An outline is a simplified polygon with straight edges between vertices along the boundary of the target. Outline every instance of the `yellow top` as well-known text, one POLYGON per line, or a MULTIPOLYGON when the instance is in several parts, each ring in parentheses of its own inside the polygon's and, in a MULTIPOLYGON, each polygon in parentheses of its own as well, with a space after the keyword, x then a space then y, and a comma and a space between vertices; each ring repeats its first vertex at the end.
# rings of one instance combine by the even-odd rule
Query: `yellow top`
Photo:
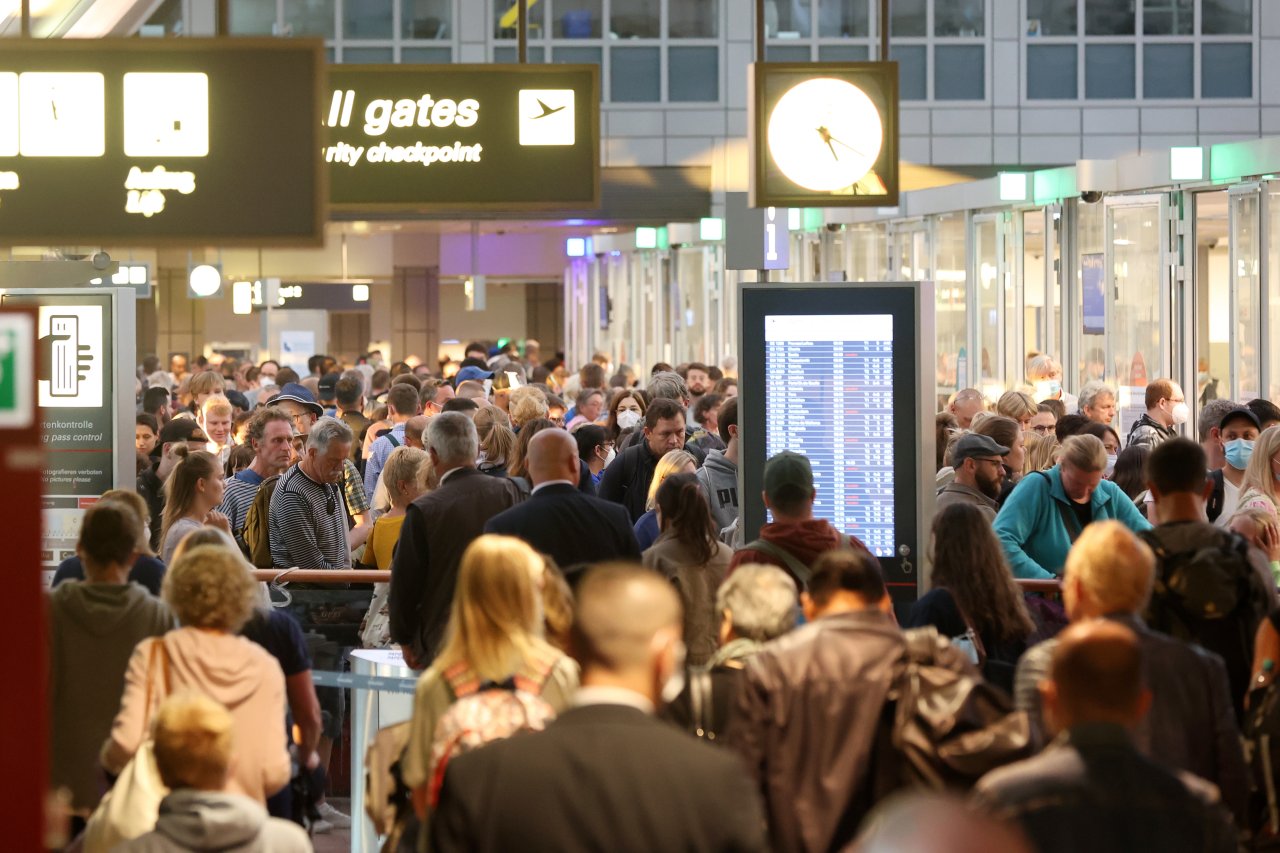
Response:
POLYGON ((393 550, 399 538, 405 515, 401 514, 395 517, 383 516, 377 519, 366 543, 366 554, 372 554, 375 567, 379 570, 389 570, 391 566, 393 550))

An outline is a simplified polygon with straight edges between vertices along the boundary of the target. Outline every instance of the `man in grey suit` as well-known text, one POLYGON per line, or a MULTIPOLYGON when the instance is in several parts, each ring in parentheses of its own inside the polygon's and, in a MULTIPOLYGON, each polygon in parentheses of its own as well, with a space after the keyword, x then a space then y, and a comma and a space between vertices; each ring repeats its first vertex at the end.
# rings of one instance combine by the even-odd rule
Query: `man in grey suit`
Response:
POLYGON ((484 524, 492 517, 522 500, 516 484, 505 478, 487 476, 476 468, 478 437, 473 421, 463 413, 446 412, 432 418, 426 436, 426 447, 439 478, 439 486, 409 504, 394 555, 389 602, 391 639, 402 647, 407 662, 416 668, 428 666, 440 648, 450 612, 461 558, 468 545, 484 532, 484 524))

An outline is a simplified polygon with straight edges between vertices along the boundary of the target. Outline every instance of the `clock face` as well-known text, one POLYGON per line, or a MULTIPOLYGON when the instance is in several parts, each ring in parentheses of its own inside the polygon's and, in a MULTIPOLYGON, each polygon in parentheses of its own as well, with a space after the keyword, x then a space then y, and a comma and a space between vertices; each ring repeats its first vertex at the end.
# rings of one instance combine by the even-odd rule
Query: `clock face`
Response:
POLYGON ((815 192, 834 192, 852 187, 872 169, 879 157, 883 141, 883 127, 877 107, 862 90, 845 80, 824 77, 806 80, 787 90, 777 102, 769 117, 766 135, 770 156, 784 175, 799 186, 815 192))

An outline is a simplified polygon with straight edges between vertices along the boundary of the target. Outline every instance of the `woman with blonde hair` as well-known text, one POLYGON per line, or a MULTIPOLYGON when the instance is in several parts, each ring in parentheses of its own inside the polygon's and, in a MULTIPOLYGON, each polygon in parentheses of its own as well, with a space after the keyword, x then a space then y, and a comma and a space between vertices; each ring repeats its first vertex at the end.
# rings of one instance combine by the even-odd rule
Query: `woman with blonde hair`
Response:
POLYGON ((1038 405, 1029 394, 1015 390, 1010 390, 1001 395, 996 404, 996 414, 1012 419, 1017 422, 1024 432, 1029 429, 1031 420, 1038 412, 1038 405))
POLYGON ((180 460, 165 482, 166 500, 161 531, 162 559, 167 565, 173 558, 175 549, 186 534, 206 524, 219 528, 232 542, 229 518, 216 509, 221 504, 224 494, 224 469, 214 456, 206 451, 193 450, 180 445, 173 452, 180 460))
MULTIPOLYGON (((507 476, 508 462, 512 457, 516 446, 517 438, 511 427, 512 422, 508 415, 496 406, 485 406, 477 411, 473 421, 477 430, 482 460, 478 466, 479 470, 492 476, 507 476)), ((517 402, 513 391, 512 407, 514 412, 517 402)))
POLYGON ((530 546, 515 537, 482 535, 467 548, 461 560, 450 619, 442 651, 417 682, 409 739, 401 764, 404 782, 413 790, 414 806, 421 817, 427 812, 433 774, 432 749, 439 720, 456 700, 475 693, 477 688, 486 684, 500 685, 513 679, 520 690, 537 695, 558 713, 568 706, 579 682, 577 664, 544 640, 540 587, 545 571, 545 562, 530 546))
MULTIPOLYGON (((393 552, 398 541, 408 505, 426 491, 419 480, 419 468, 430 456, 421 449, 404 446, 395 449, 387 459, 382 474, 382 480, 388 492, 391 508, 376 520, 357 567, 390 571, 393 552)), ((361 640, 366 648, 387 648, 391 646, 389 619, 389 583, 376 583, 370 605, 360 630, 361 640)))
POLYGON ((1035 434, 1025 440, 1023 476, 1033 472, 1047 470, 1057 464, 1057 457, 1061 446, 1053 433, 1043 435, 1035 434))
POLYGON ((231 713, 236 744, 234 766, 227 789, 263 803, 286 784, 291 776, 285 729, 286 699, 284 674, 275 659, 260 646, 236 634, 252 615, 259 591, 243 558, 234 549, 209 544, 188 549, 167 569, 162 596, 182 626, 160 637, 140 641, 130 658, 120 708, 101 753, 102 765, 117 776, 147 736, 146 727, 160 702, 178 690, 191 689, 223 704, 231 713))
POLYGON ((1253 451, 1243 477, 1237 510, 1255 508, 1264 510, 1274 517, 1280 515, 1280 445, 1280 427, 1273 426, 1263 431, 1254 442, 1253 451))
POLYGON ((686 450, 671 450, 658 460, 650 485, 645 507, 646 511, 636 522, 633 528, 641 551, 648 549, 658 538, 661 532, 657 514, 657 494, 660 487, 667 477, 682 473, 695 473, 697 469, 696 459, 686 450))

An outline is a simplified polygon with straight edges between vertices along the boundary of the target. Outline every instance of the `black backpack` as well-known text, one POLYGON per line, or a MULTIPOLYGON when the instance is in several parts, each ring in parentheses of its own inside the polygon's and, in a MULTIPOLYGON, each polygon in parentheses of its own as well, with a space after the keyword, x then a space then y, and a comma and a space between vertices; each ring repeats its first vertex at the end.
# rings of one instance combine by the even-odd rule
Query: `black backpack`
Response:
POLYGON ((1224 474, 1221 468, 1209 473, 1208 477, 1213 487, 1206 505, 1207 518, 1211 522, 1215 522, 1221 515, 1225 498, 1224 474))
POLYGON ((1227 666, 1234 704, 1239 712, 1242 707, 1252 665, 1255 635, 1258 627, 1267 614, 1269 598, 1262 580, 1250 559, 1248 541, 1234 532, 1220 531, 1218 542, 1173 553, 1162 542, 1154 530, 1140 534, 1157 556, 1157 565, 1153 594, 1145 616, 1150 627, 1181 640, 1196 643, 1221 656, 1227 666))
POLYGON ((1249 811, 1249 828, 1254 832, 1255 850, 1280 850, 1280 793, 1277 789, 1277 778, 1280 774, 1280 687, 1274 677, 1274 670, 1268 669, 1264 673, 1270 680, 1250 691, 1248 709, 1243 719, 1242 730, 1246 758, 1249 768, 1253 791, 1249 811))

